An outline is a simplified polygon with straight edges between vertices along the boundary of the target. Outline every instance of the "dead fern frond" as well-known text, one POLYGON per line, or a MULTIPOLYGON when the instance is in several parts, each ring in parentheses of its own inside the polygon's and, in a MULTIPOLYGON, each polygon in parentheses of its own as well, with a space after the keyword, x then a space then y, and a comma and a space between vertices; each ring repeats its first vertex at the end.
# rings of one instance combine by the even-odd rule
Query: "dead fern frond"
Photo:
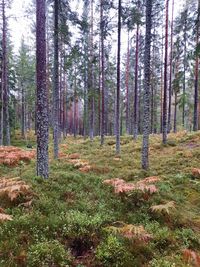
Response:
POLYGON ((28 151, 24 150, 20 148, 9 146, 11 147, 0 147, 0 164, 4 164, 10 166, 16 166, 21 161, 29 162, 31 159, 35 157, 35 152, 34 150, 28 151))
POLYGON ((199 177, 200 179, 200 169, 196 168, 194 168, 193 167, 192 172, 193 177, 198 179, 199 177))
POLYGON ((143 193, 153 194, 154 193, 158 191, 158 189, 153 183, 153 181, 156 182, 160 180, 158 177, 149 177, 147 178, 135 183, 128 183, 124 180, 119 178, 112 179, 108 179, 103 181, 104 184, 112 185, 114 188, 114 192, 118 194, 121 193, 128 193, 134 191, 140 191, 143 193), (150 184, 151 183, 153 184, 150 184))
POLYGON ((12 201, 13 201, 20 195, 25 195, 30 194, 30 187, 25 182, 21 180, 19 180, 18 176, 17 178, 5 179, 6 178, 0 179, 0 196, 3 197, 5 196, 9 198, 11 202, 12 201))
POLYGON ((157 213, 161 213, 168 214, 169 215, 171 211, 172 210, 176 209, 175 204, 175 202, 173 201, 169 201, 171 202, 167 202, 166 204, 155 205, 150 207, 150 210, 153 212, 157 213))
POLYGON ((12 221, 13 220, 12 216, 7 214, 1 213, 0 214, 0 222, 8 221, 12 221))
POLYGON ((12 216, 7 214, 6 215, 4 209, 0 207, 0 222, 9 221, 13 220, 12 219, 12 216))
POLYGON ((188 249, 184 249, 183 252, 183 258, 185 262, 191 264, 196 267, 199 267, 200 265, 200 255, 195 252, 195 251, 188 249))
POLYGON ((161 181, 161 179, 159 177, 155 176, 150 176, 152 177, 148 177, 137 182, 137 184, 150 184, 155 183, 161 181))
POLYGON ((124 225, 120 227, 110 226, 106 228, 106 229, 110 231, 114 234, 118 234, 124 237, 132 240, 136 240, 140 241, 147 242, 151 239, 152 239, 152 235, 147 232, 142 225, 136 226, 137 225, 128 224, 124 224, 124 225))

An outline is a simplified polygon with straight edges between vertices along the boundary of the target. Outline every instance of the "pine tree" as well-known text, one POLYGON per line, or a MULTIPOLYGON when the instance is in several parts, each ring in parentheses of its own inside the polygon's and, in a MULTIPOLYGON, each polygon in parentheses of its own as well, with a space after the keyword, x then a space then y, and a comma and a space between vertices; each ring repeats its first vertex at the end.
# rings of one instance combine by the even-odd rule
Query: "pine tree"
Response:
POLYGON ((58 38, 59 32, 58 18, 59 14, 59 2, 58 0, 54 0, 54 64, 53 75, 54 73, 53 82, 53 130, 54 150, 54 158, 56 159, 58 158, 59 148, 59 57, 58 53, 59 45, 59 36, 58 38))
POLYGON ((37 0, 36 3, 36 66, 37 88, 37 101, 36 105, 37 105, 36 111, 37 131, 37 175, 48 179, 49 174, 48 157, 48 152, 49 130, 48 104, 48 99, 46 79, 46 34, 45 23, 46 19, 45 18, 46 14, 45 10, 46 2, 45 0, 37 0))
POLYGON ((120 66, 121 48, 121 13, 122 9, 121 4, 121 0, 119 0, 118 3, 118 35, 117 52, 117 83, 116 100, 116 154, 119 154, 120 152, 120 80, 120 66))
POLYGON ((145 42, 144 63, 144 101, 143 106, 144 104, 143 110, 144 108, 143 121, 143 133, 142 154, 142 168, 146 170, 149 166, 149 143, 150 123, 150 68, 151 52, 150 54, 151 48, 151 40, 152 36, 151 32, 152 24, 152 0, 146 0, 146 27, 145 42))
POLYGON ((7 40, 7 26, 6 9, 6 5, 5 0, 3 0, 2 3, 2 16, 3 24, 2 31, 3 29, 2 36, 2 51, 3 55, 2 60, 2 84, 3 104, 3 127, 5 130, 5 145, 10 145, 10 130, 9 111, 9 101, 8 82, 8 67, 7 40))

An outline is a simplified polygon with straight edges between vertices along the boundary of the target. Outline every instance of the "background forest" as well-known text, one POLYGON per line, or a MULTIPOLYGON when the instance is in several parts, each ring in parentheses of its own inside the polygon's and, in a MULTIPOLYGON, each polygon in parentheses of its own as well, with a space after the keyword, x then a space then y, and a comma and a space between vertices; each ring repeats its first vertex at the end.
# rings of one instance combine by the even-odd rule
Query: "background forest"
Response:
POLYGON ((0 267, 26 266, 31 267, 177 267, 200 267, 200 149, 200 108, 199 85, 199 62, 200 0, 117 0, 83 0, 79 1, 61 0, 40 0, 28 1, 21 18, 13 11, 13 5, 17 0, 0 0, 0 7, 0 180, 0 267), (21 30, 28 26, 28 31, 17 35, 12 32, 16 21, 22 21, 21 30), (20 37, 20 47, 16 46, 20 37))

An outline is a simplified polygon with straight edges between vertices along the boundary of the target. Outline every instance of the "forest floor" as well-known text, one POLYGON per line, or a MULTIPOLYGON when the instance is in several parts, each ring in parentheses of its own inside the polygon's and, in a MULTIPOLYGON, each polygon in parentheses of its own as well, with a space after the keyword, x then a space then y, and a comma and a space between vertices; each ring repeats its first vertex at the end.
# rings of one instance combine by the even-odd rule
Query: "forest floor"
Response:
MULTIPOLYGON (((151 135, 150 146, 150 171, 141 171, 141 136, 136 142, 129 136, 121 138, 121 157, 115 157, 115 140, 111 137, 106 137, 104 147, 100 146, 99 138, 95 138, 93 142, 80 138, 67 137, 62 143, 59 160, 52 160, 52 145, 50 145, 50 178, 45 180, 35 176, 35 160, 25 164, 22 159, 18 165, 12 166, 0 165, 0 176, 7 179, 17 177, 18 179, 8 180, 13 187, 9 187, 10 192, 2 189, 6 180, 0 180, 0 243, 0 267, 27 266, 37 267, 48 266, 55 267, 59 266, 88 267, 92 266, 119 267, 173 267, 200 266, 200 173, 192 168, 200 168, 200 132, 194 133, 181 132, 176 134, 169 134, 168 145, 162 145, 160 135, 151 135), (113 183, 108 179, 120 178, 113 183), (144 180, 147 176, 152 178, 144 180), (9 216, 7 221, 5 215, 9 216)), ((27 143, 18 136, 13 140, 12 145, 26 149, 27 143)), ((34 135, 30 134, 28 142, 35 146, 34 135)))

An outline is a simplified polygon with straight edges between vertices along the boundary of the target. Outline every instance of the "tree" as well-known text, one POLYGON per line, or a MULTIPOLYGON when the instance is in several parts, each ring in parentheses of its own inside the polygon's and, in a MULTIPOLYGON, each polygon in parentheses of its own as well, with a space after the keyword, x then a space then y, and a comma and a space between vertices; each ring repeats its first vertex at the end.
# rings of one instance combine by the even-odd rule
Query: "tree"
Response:
POLYGON ((37 129, 37 175, 48 179, 49 174, 48 157, 48 152, 49 130, 48 104, 48 97, 46 79, 46 32, 45 25, 46 20, 45 16, 46 16, 45 12, 46 0, 37 0, 36 3, 36 67, 37 89, 36 117, 37 129))
POLYGON ((101 32, 100 36, 101 40, 101 84, 102 96, 101 101, 102 105, 101 112, 101 145, 105 144, 104 143, 105 125, 105 65, 104 60, 105 56, 104 49, 104 39, 105 34, 104 25, 105 25, 103 9, 104 9, 104 1, 106 0, 100 0, 100 28, 101 32))
POLYGON ((167 87, 168 73, 167 69, 168 71, 168 16, 169 0, 166 0, 166 9, 165 26, 165 51, 164 68, 164 90, 163 107, 163 143, 166 144, 167 140, 167 93, 168 89, 167 87))
MULTIPOLYGON (((5 0, 3 0, 2 3, 2 14, 3 24, 2 31, 3 29, 2 36, 2 51, 3 55, 2 60, 2 82, 3 106, 3 123, 5 131, 5 145, 10 145, 10 131, 9 112, 9 101, 8 82, 8 65, 7 46, 7 25, 6 10, 5 12, 6 5, 5 0)), ((0 140, 2 139, 1 137, 0 140)))
POLYGON ((170 132, 171 128, 171 110, 172 94, 172 67, 173 63, 172 65, 173 53, 173 28, 174 12, 174 0, 172 0, 172 11, 171 28, 171 42, 170 47, 171 45, 170 50, 170 68, 169 77, 170 75, 169 80, 169 94, 168 111, 168 132, 170 132))
MULTIPOLYGON (((22 138, 25 138, 27 128, 30 127, 32 121, 33 115, 34 106, 35 94, 35 58, 31 55, 29 47, 25 44, 24 38, 22 36, 21 45, 19 51, 19 55, 15 64, 16 72, 17 83, 19 88, 18 93, 19 97, 18 101, 21 101, 21 132, 22 138)), ((10 80, 11 82, 11 77, 10 80)))
POLYGON ((143 110, 144 108, 143 121, 143 133, 142 154, 142 168, 146 170, 149 166, 149 143, 150 123, 150 66, 151 52, 150 54, 151 48, 151 40, 152 36, 151 32, 152 24, 152 0, 146 0, 146 27, 145 42, 144 63, 144 105, 143 110))
POLYGON ((121 48, 121 8, 122 10, 121 4, 121 0, 119 0, 118 3, 118 35, 117 52, 117 83, 116 100, 116 154, 119 154, 120 152, 120 66, 121 48))
MULTIPOLYGON (((139 52, 139 22, 137 22, 136 31, 136 41, 135 58, 135 79, 134 86, 135 84, 134 97, 134 116, 133 114, 134 121, 133 128, 134 126, 133 133, 134 139, 138 138, 137 137, 138 131, 138 70, 139 52)), ((138 10, 139 8, 139 1, 138 3, 138 10)))
POLYGON ((58 48, 59 48, 58 44, 59 40, 58 36, 59 32, 58 21, 58 13, 59 11, 58 0, 54 0, 54 64, 53 75, 54 73, 53 80, 53 130, 54 150, 54 158, 56 159, 58 158, 59 148, 59 63, 58 48))
MULTIPOLYGON (((198 128, 198 115, 199 115, 200 118, 200 114, 198 114, 198 95, 200 94, 198 93, 199 87, 198 85, 199 81, 199 58, 198 49, 197 49, 199 44, 199 40, 200 16, 200 1, 198 1, 198 10, 197 14, 196 31, 196 49, 195 54, 196 52, 195 67, 195 74, 194 91, 194 106, 193 123, 193 130, 196 131, 200 128, 200 124, 198 128)), ((200 108, 200 105, 199 106, 200 108)))

